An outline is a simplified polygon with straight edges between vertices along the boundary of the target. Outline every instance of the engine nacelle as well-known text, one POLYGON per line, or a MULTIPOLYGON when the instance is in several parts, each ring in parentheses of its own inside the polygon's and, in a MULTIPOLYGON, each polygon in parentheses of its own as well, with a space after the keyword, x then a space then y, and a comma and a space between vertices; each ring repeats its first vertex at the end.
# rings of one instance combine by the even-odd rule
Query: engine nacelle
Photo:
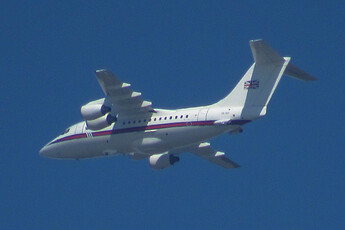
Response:
POLYGON ((150 166, 153 169, 160 170, 168 167, 179 161, 179 157, 177 157, 173 155, 166 153, 162 153, 164 154, 157 154, 150 156, 149 160, 150 166))
POLYGON ((111 111, 111 108, 107 106, 103 105, 105 104, 93 103, 91 102, 81 107, 81 114, 85 121, 86 120, 94 120, 103 116, 111 111))
POLYGON ((87 127, 91 130, 99 130, 107 127, 113 123, 116 122, 117 118, 111 115, 110 113, 99 118, 92 120, 86 120, 87 127))

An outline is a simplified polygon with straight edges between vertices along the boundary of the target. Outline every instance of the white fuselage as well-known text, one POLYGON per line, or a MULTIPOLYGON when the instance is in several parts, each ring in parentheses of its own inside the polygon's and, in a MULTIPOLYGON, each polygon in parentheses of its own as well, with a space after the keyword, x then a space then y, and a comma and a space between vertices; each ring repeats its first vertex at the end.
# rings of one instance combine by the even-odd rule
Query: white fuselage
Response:
POLYGON ((226 156, 224 152, 213 149, 206 140, 226 132, 232 134, 242 132, 241 125, 264 116, 269 102, 283 74, 289 75, 300 79, 309 81, 316 79, 290 63, 291 57, 282 57, 260 39, 250 41, 250 45, 253 56, 254 62, 229 94, 214 104, 207 106, 173 110, 154 109, 151 102, 143 99, 140 92, 133 91, 130 84, 120 81, 111 71, 104 69, 96 70, 95 75, 106 97, 89 102, 81 107, 81 114, 85 122, 81 122, 72 126, 59 136, 42 148, 40 154, 47 157, 69 159, 78 159, 123 154, 128 155, 133 159, 143 159, 147 157, 151 168, 159 170, 169 167, 180 159, 175 155, 185 152, 189 152, 212 163, 228 169, 240 167, 239 165, 226 156))
POLYGON ((85 122, 81 122, 74 125, 67 129, 65 133, 59 136, 42 148, 40 154, 48 157, 57 158, 71 158, 76 159, 97 157, 118 154, 129 154, 134 157, 147 156, 154 154, 178 150, 193 144, 201 142, 218 135, 236 129, 241 125, 249 121, 240 119, 238 114, 235 111, 225 107, 219 108, 198 107, 194 108, 174 110, 165 110, 157 109, 149 115, 127 117, 123 118, 119 117, 116 123, 104 129, 95 131, 87 129, 85 122))

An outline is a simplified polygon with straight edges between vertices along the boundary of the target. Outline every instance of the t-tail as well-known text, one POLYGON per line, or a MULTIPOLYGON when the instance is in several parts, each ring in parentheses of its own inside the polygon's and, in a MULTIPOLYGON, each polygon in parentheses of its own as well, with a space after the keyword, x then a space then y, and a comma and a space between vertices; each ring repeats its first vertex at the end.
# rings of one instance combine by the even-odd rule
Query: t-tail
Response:
POLYGON ((212 107, 227 107, 237 112, 241 119, 246 120, 252 120, 265 115, 268 104, 283 74, 285 74, 305 81, 316 80, 311 75, 290 64, 290 57, 282 57, 265 43, 261 40, 250 40, 250 45, 254 60, 253 64, 231 92, 224 98, 218 102, 212 105, 212 107))

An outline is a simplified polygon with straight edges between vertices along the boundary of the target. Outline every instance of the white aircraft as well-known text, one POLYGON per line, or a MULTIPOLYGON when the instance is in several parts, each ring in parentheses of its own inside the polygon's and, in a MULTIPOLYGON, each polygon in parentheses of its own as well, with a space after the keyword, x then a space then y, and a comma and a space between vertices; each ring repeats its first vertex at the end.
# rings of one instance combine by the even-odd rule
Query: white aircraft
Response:
POLYGON ((271 97, 283 74, 307 81, 316 79, 290 63, 290 57, 281 57, 271 48, 261 40, 251 40, 250 46, 255 61, 235 87, 225 98, 211 105, 173 110, 159 109, 153 108, 151 102, 142 100, 141 93, 132 91, 130 84, 122 82, 108 70, 97 70, 95 74, 100 85, 105 94, 105 98, 93 101, 81 107, 81 115, 85 121, 76 124, 70 127, 62 134, 50 142, 40 150, 40 155, 51 158, 74 159, 88 158, 123 154, 128 155, 133 159, 138 160, 147 158, 152 169, 164 169, 179 161, 179 154, 186 152, 192 153, 202 158, 225 168, 235 168, 240 166, 226 157, 224 152, 213 150, 206 140, 224 133, 234 134, 242 132, 242 125, 264 116, 271 97))

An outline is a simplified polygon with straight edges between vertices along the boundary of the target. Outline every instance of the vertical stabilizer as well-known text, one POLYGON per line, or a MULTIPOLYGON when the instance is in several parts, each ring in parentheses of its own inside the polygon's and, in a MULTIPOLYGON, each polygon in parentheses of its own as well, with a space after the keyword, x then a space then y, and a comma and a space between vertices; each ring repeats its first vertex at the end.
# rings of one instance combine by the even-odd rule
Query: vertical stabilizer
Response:
POLYGON ((213 105, 214 106, 236 108, 242 110, 241 117, 244 119, 254 119, 266 114, 266 107, 290 60, 290 58, 284 58, 279 55, 270 47, 261 40, 254 40, 249 42, 253 56, 255 62, 249 69, 228 96, 213 105))

